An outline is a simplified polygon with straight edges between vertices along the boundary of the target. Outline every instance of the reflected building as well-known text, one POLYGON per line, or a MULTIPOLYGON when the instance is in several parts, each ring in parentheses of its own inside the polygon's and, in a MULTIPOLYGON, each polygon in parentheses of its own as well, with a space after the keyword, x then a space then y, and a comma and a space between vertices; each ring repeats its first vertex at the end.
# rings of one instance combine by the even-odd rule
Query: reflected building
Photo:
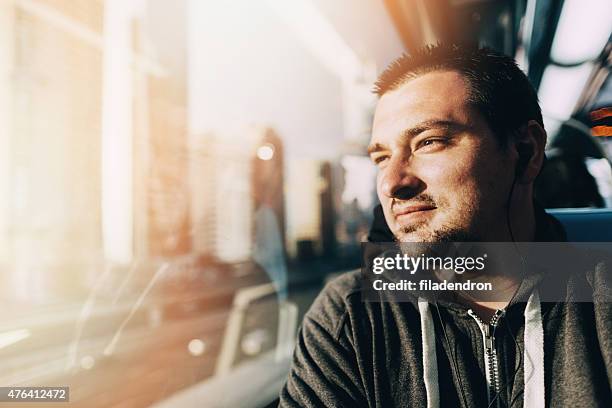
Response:
POLYGON ((282 145, 280 139, 268 128, 254 126, 243 130, 219 132, 213 132, 192 137, 190 151, 191 212, 193 250, 197 254, 227 263, 243 262, 251 259, 255 233, 255 214, 263 202, 271 209, 279 223, 281 241, 284 242, 284 218, 282 156, 282 145))
POLYGON ((343 155, 338 162, 329 162, 305 159, 292 160, 288 164, 287 200, 288 226, 288 247, 290 256, 300 261, 307 261, 319 257, 338 258, 353 252, 365 237, 369 227, 376 196, 375 191, 375 170, 368 157, 356 155, 343 155))
POLYGON ((252 152, 252 147, 247 134, 222 135, 211 133, 192 138, 191 155, 191 167, 192 231, 193 248, 195 253, 229 263, 246 261, 250 257, 252 228, 253 201, 250 182, 251 178, 250 160, 252 152))
POLYGON ((287 162, 287 247, 290 257, 302 260, 308 260, 320 253, 320 235, 321 216, 319 196, 322 185, 320 174, 321 162, 317 160, 303 159, 292 159, 287 162))
POLYGON ((31 301, 42 301, 77 289, 83 282, 83 272, 95 269, 100 258, 100 150, 103 23, 105 3, 101 0, 74 3, 40 0, 24 2, 1 2, 0 9, 0 94, 0 162, 2 166, 0 173, 0 265, 4 263, 3 287, 10 289, 6 296, 31 301))
POLYGON ((289 255, 299 261, 308 261, 321 256, 334 256, 336 249, 336 210, 334 200, 334 190, 337 183, 334 179, 333 165, 327 161, 308 159, 295 159, 288 161, 287 200, 288 215, 287 240, 289 255))
MULTIPOLYGON (((189 232, 189 200, 187 135, 186 36, 185 2, 177 1, 171 9, 156 1, 126 3, 119 0, 106 0, 105 19, 101 145, 101 166, 102 246, 104 265, 116 269, 119 280, 129 268, 136 265, 137 279, 132 280, 136 285, 149 279, 161 262, 177 261, 191 252, 189 232)), ((99 271, 88 279, 89 286, 95 285, 99 271)))
POLYGON ((137 257, 169 257, 189 254, 191 247, 189 232, 190 224, 189 210, 188 155, 186 144, 186 99, 183 85, 167 78, 149 77, 145 79, 148 85, 149 97, 147 101, 149 114, 147 118, 148 134, 142 133, 134 135, 142 138, 135 141, 142 146, 134 152, 141 157, 137 161, 135 191, 136 196, 135 227, 135 251, 137 257), (139 206, 145 207, 142 212, 137 210, 139 206))
POLYGON ((189 200, 186 118, 185 34, 175 27, 186 27, 184 2, 176 2, 171 13, 158 2, 123 2, 119 0, 64 2, 34 0, 25 2, 0 2, 0 164, 0 270, 2 287, 7 288, 11 297, 33 301, 79 293, 92 287, 108 265, 128 265, 136 259, 185 255, 191 250, 189 231, 189 200))
POLYGON ((141 18, 135 19, 132 25, 136 55, 144 57, 137 60, 134 83, 134 254, 138 258, 174 257, 187 255, 191 251, 188 166, 187 123, 186 22, 185 3, 181 1, 174 3, 172 13, 168 13, 167 6, 159 2, 149 2, 141 18), (149 65, 153 61, 159 68, 149 65))

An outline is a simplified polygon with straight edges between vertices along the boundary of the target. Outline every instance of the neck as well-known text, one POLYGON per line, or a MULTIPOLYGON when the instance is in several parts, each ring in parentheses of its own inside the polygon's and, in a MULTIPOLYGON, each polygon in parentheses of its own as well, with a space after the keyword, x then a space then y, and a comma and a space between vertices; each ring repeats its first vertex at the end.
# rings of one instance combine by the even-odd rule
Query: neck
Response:
POLYGON ((494 289, 495 299, 501 299, 496 301, 483 301, 468 297, 462 296, 463 302, 466 306, 472 308, 477 315, 484 321, 490 320, 496 310, 506 308, 519 287, 520 282, 521 281, 512 276, 505 275, 503 276, 496 276, 490 279, 486 279, 486 281, 491 283, 494 289))
MULTIPOLYGON (((525 194, 518 186, 517 190, 513 196, 510 205, 510 222, 511 234, 506 227, 507 235, 507 241, 522 242, 527 242, 534 241, 536 233, 536 216, 531 194, 525 194)), ((495 298, 501 299, 498 301, 481 301, 474 299, 469 299, 465 298, 466 305, 472 308, 476 314, 480 316, 483 321, 487 321, 491 319, 496 310, 506 308, 513 297, 520 284, 520 278, 514 274, 497 274, 493 276, 489 275, 482 275, 483 281, 491 282, 494 289, 495 298)))

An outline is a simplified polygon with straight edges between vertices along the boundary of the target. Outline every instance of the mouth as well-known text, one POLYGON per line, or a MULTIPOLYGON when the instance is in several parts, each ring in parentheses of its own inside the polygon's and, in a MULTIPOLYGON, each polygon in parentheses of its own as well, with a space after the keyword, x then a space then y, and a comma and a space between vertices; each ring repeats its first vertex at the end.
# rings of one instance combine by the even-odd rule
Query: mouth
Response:
POLYGON ((430 215, 437 207, 431 205, 425 204, 415 204, 417 205, 412 205, 394 209, 393 213, 397 221, 403 223, 426 216, 430 215))

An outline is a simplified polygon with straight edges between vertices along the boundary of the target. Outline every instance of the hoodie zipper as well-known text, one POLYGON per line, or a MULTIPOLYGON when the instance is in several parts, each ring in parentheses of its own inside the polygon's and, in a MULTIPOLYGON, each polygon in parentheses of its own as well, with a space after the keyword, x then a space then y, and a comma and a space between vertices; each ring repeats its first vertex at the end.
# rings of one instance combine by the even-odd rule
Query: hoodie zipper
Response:
MULTIPOLYGON (((500 319, 504 314, 505 310, 497 310, 488 324, 484 323, 474 312, 472 309, 468 309, 468 313, 476 322, 481 331, 483 337, 484 351, 484 357, 486 369, 486 380, 488 388, 488 404, 490 405, 492 400, 500 391, 499 365, 496 350, 494 333, 500 319)), ((500 401, 498 397, 496 405, 498 408, 500 405, 500 401)))

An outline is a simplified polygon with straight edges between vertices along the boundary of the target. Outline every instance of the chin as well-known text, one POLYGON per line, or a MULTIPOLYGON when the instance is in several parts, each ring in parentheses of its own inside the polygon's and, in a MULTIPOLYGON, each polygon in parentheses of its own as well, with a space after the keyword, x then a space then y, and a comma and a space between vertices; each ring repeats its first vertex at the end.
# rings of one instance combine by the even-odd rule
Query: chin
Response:
POLYGON ((406 231, 406 228, 399 228, 401 229, 394 234, 398 242, 436 242, 431 232, 427 229, 406 231))
POLYGON ((482 241, 478 235, 473 233, 467 229, 452 227, 444 227, 433 230, 425 228, 415 228, 404 227, 394 234, 399 242, 478 242, 482 241))

